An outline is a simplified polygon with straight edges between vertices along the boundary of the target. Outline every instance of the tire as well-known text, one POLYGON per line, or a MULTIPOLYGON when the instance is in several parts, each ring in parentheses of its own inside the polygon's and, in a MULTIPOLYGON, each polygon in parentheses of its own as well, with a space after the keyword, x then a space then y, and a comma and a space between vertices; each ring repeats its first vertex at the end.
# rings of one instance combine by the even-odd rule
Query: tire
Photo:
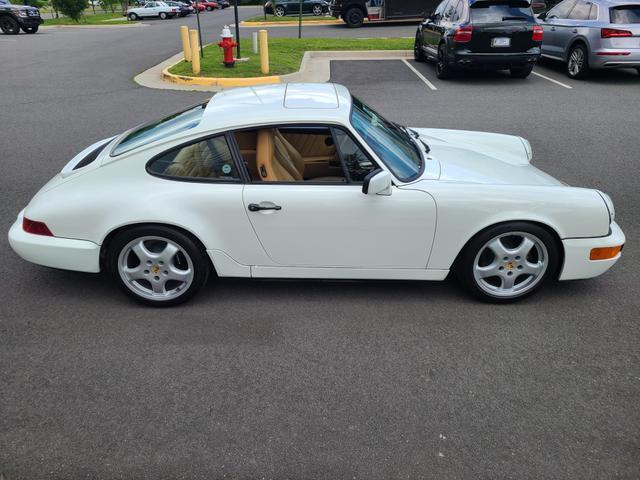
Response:
POLYGON ((124 292, 134 299, 144 304, 159 307, 167 307, 185 302, 195 295, 206 282, 210 273, 210 262, 203 249, 194 239, 180 231, 167 226, 137 226, 119 233, 111 240, 107 251, 106 264, 109 270, 124 292))
POLYGON ((358 28, 362 26, 364 22, 364 15, 361 9, 356 7, 353 7, 348 9, 344 16, 344 20, 348 28, 358 28))
POLYGON ((414 60, 418 62, 424 62, 426 61, 426 57, 422 49, 422 42, 420 33, 419 30, 416 34, 416 36, 414 44, 414 60))
POLYGON ((559 246, 553 235, 540 226, 525 222, 509 222, 488 228, 477 235, 466 245, 458 259, 454 270, 460 283, 469 293, 482 300, 495 303, 507 303, 522 299, 532 294, 557 275, 561 255, 559 246))
POLYGON ((511 77, 516 78, 523 79, 528 77, 532 71, 533 69, 533 65, 527 65, 529 66, 519 67, 514 67, 510 69, 510 73, 511 77))
POLYGON ((39 26, 35 26, 31 27, 22 27, 22 29, 25 33, 30 34, 34 34, 38 32, 39 26))
POLYGON ((589 71, 588 60, 588 53, 586 48, 583 44, 579 43, 572 47, 569 53, 566 68, 566 72, 570 79, 580 79, 585 78, 589 71))
POLYGON ((282 17, 286 15, 286 11, 284 7, 280 5, 277 5, 274 10, 274 15, 278 17, 282 17))
POLYGON ((163 12, 160 12, 159 14, 159 18, 163 20, 167 20, 165 19, 169 18, 167 13, 163 12))
POLYGON ((135 21, 139 20, 139 19, 138 15, 134 13, 130 13, 128 16, 128 17, 130 21, 135 21))
POLYGON ((207 6, 206 9, 206 11, 213 11, 213 7, 209 6, 207 6))
POLYGON ((323 14, 323 10, 322 5, 318 4, 314 4, 312 8, 312 12, 314 16, 320 16, 323 14))
POLYGON ((4 34, 11 35, 16 35, 20 33, 20 28, 18 22, 14 19, 8 16, 0 16, 0 29, 4 34))
POLYGON ((436 76, 440 79, 450 79, 453 75, 452 67, 450 65, 448 61, 448 56, 445 44, 442 42, 438 48, 438 54, 436 66, 436 76))

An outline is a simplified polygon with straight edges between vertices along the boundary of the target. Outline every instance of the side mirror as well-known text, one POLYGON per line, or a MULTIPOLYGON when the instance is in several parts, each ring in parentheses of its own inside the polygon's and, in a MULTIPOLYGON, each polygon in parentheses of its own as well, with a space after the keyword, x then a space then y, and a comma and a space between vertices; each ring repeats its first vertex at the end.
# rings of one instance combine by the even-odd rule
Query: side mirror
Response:
POLYGON ((362 188, 362 193, 369 195, 391 195, 392 189, 392 179, 390 173, 387 172, 380 169, 378 169, 371 172, 365 177, 362 188))

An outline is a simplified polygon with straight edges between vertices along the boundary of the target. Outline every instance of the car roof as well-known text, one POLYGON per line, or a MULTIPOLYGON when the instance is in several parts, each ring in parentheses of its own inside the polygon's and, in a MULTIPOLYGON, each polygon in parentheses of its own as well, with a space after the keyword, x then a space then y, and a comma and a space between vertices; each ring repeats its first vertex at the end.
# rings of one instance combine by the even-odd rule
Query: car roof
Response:
POLYGON ((279 84, 236 88, 223 91, 214 95, 208 103, 198 129, 210 130, 224 128, 237 128, 247 126, 283 122, 315 122, 348 123, 351 107, 351 95, 345 86, 329 83, 287 83, 279 84))

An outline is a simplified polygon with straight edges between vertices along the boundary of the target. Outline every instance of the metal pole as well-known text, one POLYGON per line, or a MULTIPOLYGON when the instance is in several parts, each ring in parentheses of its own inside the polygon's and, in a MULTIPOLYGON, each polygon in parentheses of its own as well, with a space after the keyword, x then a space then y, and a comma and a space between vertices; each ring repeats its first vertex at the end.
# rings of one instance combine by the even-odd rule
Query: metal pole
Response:
POLYGON ((201 33, 201 29, 199 15, 198 0, 195 0, 196 4, 196 11, 197 25, 198 35, 200 47, 200 56, 203 57, 203 46, 201 33))
POLYGON ((301 39, 301 32, 302 20, 302 16, 303 0, 299 0, 299 23, 298 38, 301 39))
POLYGON ((234 5, 235 27, 235 40, 237 44, 237 53, 236 58, 240 59, 241 57, 239 28, 238 9, 238 0, 234 0, 234 5))

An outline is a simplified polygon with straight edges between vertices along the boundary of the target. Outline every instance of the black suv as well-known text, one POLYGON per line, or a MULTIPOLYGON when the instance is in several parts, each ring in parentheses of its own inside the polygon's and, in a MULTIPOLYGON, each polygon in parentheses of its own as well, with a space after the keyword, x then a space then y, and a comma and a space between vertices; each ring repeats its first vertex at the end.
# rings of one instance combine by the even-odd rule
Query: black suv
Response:
POLYGON ((414 48, 415 60, 420 61, 432 59, 437 61, 436 72, 438 78, 447 79, 457 70, 467 68, 495 70, 509 69, 513 77, 524 78, 530 74, 541 53, 540 48, 543 36, 543 29, 536 22, 530 4, 527 0, 444 0, 418 27, 414 48))
POLYGON ((9 0, 0 0, 0 30, 6 34, 18 34, 21 28, 26 33, 37 33, 39 25, 43 23, 42 19, 37 8, 23 5, 12 5, 9 0))

